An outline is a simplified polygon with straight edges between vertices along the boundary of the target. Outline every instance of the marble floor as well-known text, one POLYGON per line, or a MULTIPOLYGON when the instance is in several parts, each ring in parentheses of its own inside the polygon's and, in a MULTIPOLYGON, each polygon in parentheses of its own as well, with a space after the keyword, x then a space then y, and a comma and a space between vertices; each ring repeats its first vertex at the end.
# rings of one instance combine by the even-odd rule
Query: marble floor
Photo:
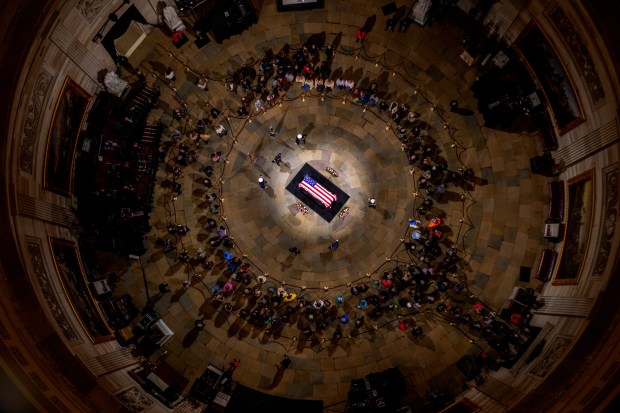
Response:
MULTIPOLYGON (((277 13, 272 2, 264 2, 257 25, 219 45, 213 42, 199 50, 191 41, 178 50, 157 30, 150 35, 156 45, 140 67, 150 83, 161 88, 160 103, 150 118, 187 134, 214 106, 223 112, 219 120, 230 130, 225 138, 213 134, 208 145, 201 147, 199 160, 183 169, 181 195, 176 200, 161 184, 172 177, 170 160, 160 168, 146 254, 142 258, 155 308, 176 335, 166 346, 167 362, 192 381, 210 364, 223 366, 233 357, 241 360, 233 378, 250 387, 289 397, 322 399, 327 406, 345 401, 352 379, 398 366, 410 386, 409 401, 424 399, 431 390, 458 389, 464 379, 454 364, 465 355, 475 355, 488 346, 435 313, 430 306, 419 312, 395 311, 372 321, 368 316, 362 329, 342 324, 342 339, 331 340, 338 319, 324 332, 307 337, 300 332, 308 322, 300 315, 278 331, 266 331, 239 317, 239 310, 253 302, 240 291, 225 300, 233 305, 231 313, 212 299, 212 287, 227 277, 222 247, 214 249, 204 245, 215 233, 206 226, 209 211, 201 167, 213 165, 215 188, 221 200, 222 211, 213 218, 227 227, 235 243, 234 254, 251 263, 252 285, 266 290, 280 286, 308 300, 332 300, 342 293, 346 301, 335 314, 362 315, 348 287, 363 282, 370 284, 395 265, 411 260, 401 241, 410 236, 409 219, 418 217, 424 223, 433 215, 445 216, 446 245, 457 245, 461 262, 458 277, 469 288, 458 297, 445 293, 445 300, 458 299, 467 310, 478 300, 498 311, 515 286, 538 288, 538 282, 518 283, 519 267, 535 267, 540 247, 548 245, 542 235, 545 179, 530 173, 529 158, 540 153, 537 136, 486 129, 469 88, 479 72, 460 60, 462 28, 451 15, 429 27, 411 26, 407 33, 384 31, 384 18, 378 1, 350 0, 328 3, 323 10, 277 13), (236 114, 242 91, 230 92, 225 83, 226 75, 245 64, 256 65, 262 54, 271 48, 276 54, 285 44, 296 50, 313 34, 325 33, 326 43, 340 41, 332 69, 365 85, 375 80, 385 101, 407 102, 428 126, 424 133, 435 142, 438 153, 448 161, 450 169, 472 168, 475 174, 474 185, 465 189, 452 186, 427 217, 415 212, 423 196, 416 184, 421 172, 410 167, 387 114, 354 103, 340 90, 324 97, 315 92, 303 94, 299 84, 291 86, 282 104, 241 119, 236 114), (323 172, 328 165, 340 173, 331 180, 350 195, 348 216, 328 223, 310 211, 306 216, 295 209, 296 198, 284 188, 305 162, 323 172), (189 234, 177 240, 176 251, 166 253, 154 245, 157 238, 166 238, 170 222, 189 226, 189 234), (190 255, 203 248, 216 265, 209 271, 179 263, 177 254, 186 249, 190 255), (355 42, 355 30, 374 14, 378 20, 363 45, 355 42), (426 334, 420 339, 398 328, 400 321, 421 326, 426 334), (171 118, 172 110, 186 103, 189 117, 179 122, 171 118), (474 115, 465 116, 449 111, 448 103, 453 99, 474 115), (276 380, 277 369, 284 353, 292 359, 291 366, 276 380), (165 81, 164 68, 172 66, 178 77, 172 84, 165 81), (194 83, 200 75, 210 79, 207 92, 196 87, 194 83), (213 164, 209 157, 213 151, 222 151, 225 160, 213 164), (156 293, 161 282, 168 283, 173 292, 162 295, 156 293), (195 320, 205 317, 205 329, 192 333, 195 320), (307 133, 306 146, 295 145, 296 133, 307 133), (258 187, 257 179, 262 174, 269 184, 265 190, 258 187), (329 252, 328 245, 337 238, 341 248, 329 252), (377 209, 367 207, 369 196, 377 198, 377 209), (280 152, 284 161, 278 166, 270 161, 280 152), (303 253, 294 256, 288 249, 296 245, 303 253), (191 279, 191 288, 183 289, 182 280, 191 279), (268 279, 264 285, 255 280, 260 274, 268 279), (258 158, 255 164, 248 161, 249 152, 258 158), (277 131, 275 138, 269 136, 270 126, 277 131)), ((118 288, 131 293, 139 305, 146 302, 140 269, 127 272, 118 288)))

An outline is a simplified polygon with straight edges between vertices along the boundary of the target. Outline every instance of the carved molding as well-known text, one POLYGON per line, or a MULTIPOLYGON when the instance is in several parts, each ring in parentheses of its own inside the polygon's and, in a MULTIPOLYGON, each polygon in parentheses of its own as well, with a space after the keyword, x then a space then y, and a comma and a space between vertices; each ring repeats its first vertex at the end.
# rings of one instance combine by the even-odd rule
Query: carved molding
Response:
POLYGON ((36 372, 33 371, 29 373, 28 374, 35 384, 44 392, 48 391, 50 389, 49 388, 44 381, 36 372))
POLYGON ((20 150, 20 167, 22 171, 32 175, 33 168, 33 153, 36 136, 41 118, 43 104, 48 91, 52 83, 53 75, 42 68, 38 76, 30 96, 26 117, 23 128, 21 149, 20 150))
POLYGON ((567 168, 593 156, 595 154, 620 141, 617 119, 613 119, 587 134, 581 137, 576 141, 556 151, 556 157, 564 164, 564 168, 567 168))
POLYGON ((18 215, 25 216, 43 221, 50 222, 61 226, 70 227, 77 223, 77 219, 72 211, 61 206, 36 199, 27 195, 18 193, 17 196, 17 207, 18 215))
POLYGON ((127 389, 116 394, 115 397, 122 402, 129 411, 137 413, 142 411, 146 409, 151 406, 154 402, 147 396, 139 390, 135 386, 127 389))
POLYGON ((71 411, 57 396, 54 396, 50 397, 50 399, 59 410, 64 413, 71 413, 71 411))
POLYGON ((532 310, 532 314, 543 314, 570 317, 579 317, 586 318, 591 311, 596 298, 590 297, 558 296, 548 296, 542 295, 538 297, 544 304, 541 308, 532 310))
POLYGON ((127 348, 120 348, 120 349, 104 354, 95 357, 82 360, 85 366, 90 370, 92 374, 99 377, 125 368, 131 366, 139 365, 140 359, 133 356, 131 349, 127 348))
POLYGON ((584 78, 594 105, 596 105, 605 99, 605 91, 602 85, 592 57, 581 35, 577 30, 562 8, 558 6, 553 9, 549 14, 550 19, 556 27, 562 36, 576 60, 576 65, 584 78))
POLYGON ((109 0, 78 0, 75 7, 79 12, 89 23, 93 23, 95 19, 99 14, 104 7, 111 1, 109 0))
POLYGON ((13 355, 15 359, 19 362, 21 366, 28 366, 29 364, 28 360, 26 358, 19 348, 16 346, 8 346, 9 349, 13 355))
POLYGON ((532 368, 529 373, 536 376, 543 378, 551 371, 554 366, 564 355, 572 342, 572 338, 563 336, 557 336, 553 341, 550 346, 536 364, 532 368))
POLYGON ((41 251, 41 247, 39 243, 34 241, 27 241, 28 249, 31 259, 32 265, 42 293, 53 317, 63 333, 66 339, 73 342, 81 342, 81 341, 70 324, 67 317, 54 292, 44 265, 41 251))
POLYGON ((604 175, 603 186, 604 211, 603 216, 604 220, 599 238, 599 248, 596 255, 595 266, 591 277, 601 276, 604 274, 609 258, 612 253, 612 242, 614 238, 619 204, 618 192, 620 188, 618 179, 620 164, 615 164, 603 170, 604 175))
POLYGON ((107 70, 105 63, 101 60, 78 39, 75 36, 75 31, 71 28, 65 26, 65 23, 59 22, 55 27, 48 39, 57 46, 74 63, 98 86, 103 89, 98 79, 98 73, 103 70, 107 70))
POLYGON ((4 339, 2 340, 7 340, 11 339, 11 336, 8 331, 6 327, 2 321, 0 319, 0 338, 4 339))

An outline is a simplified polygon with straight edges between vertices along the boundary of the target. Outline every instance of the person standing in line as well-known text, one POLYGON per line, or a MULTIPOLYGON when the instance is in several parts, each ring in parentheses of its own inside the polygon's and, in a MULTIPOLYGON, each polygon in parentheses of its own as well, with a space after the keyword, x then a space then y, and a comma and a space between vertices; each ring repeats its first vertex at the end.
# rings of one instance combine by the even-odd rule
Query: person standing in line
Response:
POLYGON ((262 175, 260 175, 258 179, 259 188, 264 189, 268 186, 267 185, 266 181, 262 175))
POLYGON ((438 194, 438 198, 437 196, 438 201, 440 201, 447 190, 447 185, 444 183, 442 183, 438 185, 436 189, 436 194, 438 194))
POLYGON ((306 138, 304 134, 299 133, 299 134, 296 135, 296 138, 295 143, 299 146, 303 143, 305 146, 306 140, 306 138))
POLYGON ((325 50, 326 60, 329 61, 331 60, 334 55, 334 51, 332 46, 331 45, 327 45, 325 50))
POLYGON ((405 17, 400 21, 399 28, 399 32, 401 32, 406 33, 409 27, 413 21, 411 18, 407 17, 405 17))
POLYGON ((366 29, 363 27, 361 27, 357 29, 356 34, 356 42, 360 42, 363 44, 366 37, 367 33, 366 29))

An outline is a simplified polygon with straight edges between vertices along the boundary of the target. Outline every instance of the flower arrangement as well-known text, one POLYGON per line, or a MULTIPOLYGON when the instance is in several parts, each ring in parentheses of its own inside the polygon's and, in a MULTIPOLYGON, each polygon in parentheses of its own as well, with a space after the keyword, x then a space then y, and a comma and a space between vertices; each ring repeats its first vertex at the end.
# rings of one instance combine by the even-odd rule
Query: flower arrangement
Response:
POLYGON ((338 172, 334 169, 328 166, 327 168, 326 166, 326 171, 331 175, 334 177, 338 177, 339 176, 338 172))
POLYGON ((297 210, 298 211, 305 215, 306 214, 308 213, 308 208, 300 202, 296 202, 298 203, 295 203, 295 207, 297 210))
POLYGON ((349 207, 345 207, 339 214, 339 218, 344 220, 344 219, 349 213, 350 209, 349 207))

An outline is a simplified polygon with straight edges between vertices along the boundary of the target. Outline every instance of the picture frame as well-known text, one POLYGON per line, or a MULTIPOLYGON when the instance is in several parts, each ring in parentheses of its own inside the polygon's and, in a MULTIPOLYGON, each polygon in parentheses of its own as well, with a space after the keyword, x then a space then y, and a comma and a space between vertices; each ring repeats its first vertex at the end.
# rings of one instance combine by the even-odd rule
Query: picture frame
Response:
POLYGON ((52 192, 65 196, 70 196, 73 191, 73 169, 76 149, 78 140, 90 100, 91 96, 74 81, 67 76, 64 82, 55 107, 49 129, 45 155, 43 179, 43 188, 52 192))
POLYGON ((530 72, 540 86, 550 110, 554 123, 559 135, 563 135, 585 121, 585 116, 577 93, 572 80, 558 55, 555 47, 537 23, 533 23, 523 33, 516 42, 516 50, 528 68, 530 72))
POLYGON ((77 246, 74 242, 53 237, 49 237, 50 248, 52 253, 54 265, 66 297, 76 317, 84 329, 92 343, 96 344, 113 340, 115 337, 100 309, 89 288, 77 246))
POLYGON ((595 205, 595 198, 594 173, 592 169, 568 180, 568 204, 562 251, 552 284, 557 285, 563 285, 578 284, 591 238, 593 213, 595 205))

